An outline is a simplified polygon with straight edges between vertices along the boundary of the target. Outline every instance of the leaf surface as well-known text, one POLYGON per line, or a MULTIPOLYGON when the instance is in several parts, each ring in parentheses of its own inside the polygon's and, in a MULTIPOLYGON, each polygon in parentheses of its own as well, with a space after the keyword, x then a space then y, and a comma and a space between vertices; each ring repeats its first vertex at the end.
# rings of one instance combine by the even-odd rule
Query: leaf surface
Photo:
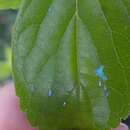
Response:
POLYGON ((17 95, 20 97, 21 107, 26 113, 33 126, 38 126, 40 130, 47 129, 52 129, 57 130, 73 128, 89 130, 108 130, 112 127, 117 126, 120 121, 120 118, 124 118, 128 113, 130 109, 130 34, 130 7, 129 0, 70 0, 24 0, 15 25, 15 31, 13 37, 13 69, 17 95))

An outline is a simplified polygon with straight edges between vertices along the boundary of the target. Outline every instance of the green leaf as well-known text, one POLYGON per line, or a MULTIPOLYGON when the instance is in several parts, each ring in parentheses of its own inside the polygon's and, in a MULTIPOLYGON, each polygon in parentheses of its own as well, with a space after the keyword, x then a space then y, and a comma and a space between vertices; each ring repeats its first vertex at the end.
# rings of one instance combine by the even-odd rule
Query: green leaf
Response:
POLYGON ((0 0, 0 9, 9 9, 10 8, 15 9, 19 7, 21 0, 0 0))
POLYGON ((13 42, 13 71, 17 94, 20 98, 21 106, 22 110, 26 112, 29 119, 33 126, 38 126, 40 130, 49 129, 59 130, 73 128, 89 130, 108 130, 112 127, 116 127, 120 121, 120 119, 126 117, 130 109, 130 7, 129 0, 25 0, 20 10, 15 27, 13 42))

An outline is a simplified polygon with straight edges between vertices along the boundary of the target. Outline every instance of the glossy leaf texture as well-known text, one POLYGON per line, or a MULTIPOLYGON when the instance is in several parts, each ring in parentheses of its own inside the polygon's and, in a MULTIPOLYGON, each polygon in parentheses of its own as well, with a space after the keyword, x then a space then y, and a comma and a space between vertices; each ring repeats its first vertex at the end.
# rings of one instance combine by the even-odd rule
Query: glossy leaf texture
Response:
POLYGON ((19 7, 21 0, 0 0, 0 9, 11 9, 9 8, 14 9, 15 9, 19 7))
POLYGON ((69 129, 102 130, 110 130, 111 127, 116 127, 120 121, 120 119, 126 117, 130 110, 130 0, 24 0, 15 25, 15 29, 13 37, 13 71, 17 94, 20 98, 21 106, 22 110, 26 112, 28 117, 33 126, 37 126, 40 130, 49 129, 56 130, 69 129))

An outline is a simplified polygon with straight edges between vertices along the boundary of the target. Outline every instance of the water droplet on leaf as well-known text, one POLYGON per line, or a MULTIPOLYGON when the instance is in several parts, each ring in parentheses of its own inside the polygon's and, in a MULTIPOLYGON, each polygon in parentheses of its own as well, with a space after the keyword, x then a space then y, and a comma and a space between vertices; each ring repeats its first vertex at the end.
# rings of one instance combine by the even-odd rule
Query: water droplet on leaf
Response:
POLYGON ((49 89, 48 94, 49 98, 50 97, 52 96, 52 91, 53 90, 49 89))
POLYGON ((96 70, 96 76, 97 76, 102 80, 104 81, 108 79, 107 78, 104 72, 104 66, 100 65, 102 66, 99 66, 96 70))
POLYGON ((108 89, 106 92, 105 90, 105 96, 108 97, 109 95, 108 89))
POLYGON ((53 8, 51 7, 49 7, 48 12, 50 14, 52 14, 53 10, 53 8))
POLYGON ((31 91, 34 92, 35 90, 35 86, 33 84, 31 87, 31 91))
POLYGON ((106 97, 110 96, 109 95, 108 88, 107 90, 106 86, 104 86, 104 92, 106 97))

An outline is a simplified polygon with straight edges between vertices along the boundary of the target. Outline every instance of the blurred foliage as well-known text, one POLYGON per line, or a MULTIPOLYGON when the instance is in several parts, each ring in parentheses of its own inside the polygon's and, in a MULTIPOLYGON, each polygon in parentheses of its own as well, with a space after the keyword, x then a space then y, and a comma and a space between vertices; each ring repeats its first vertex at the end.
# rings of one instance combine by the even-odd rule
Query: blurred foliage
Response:
POLYGON ((15 9, 19 7, 21 0, 0 0, 0 9, 9 9, 10 8, 15 9))
POLYGON ((16 10, 3 10, 1 11, 0 12, 0 82, 8 78, 9 76, 10 78, 11 72, 11 34, 14 22, 15 22, 15 20, 17 12, 16 10))
POLYGON ((7 48, 5 49, 6 55, 5 56, 6 60, 2 61, 0 61, 0 79, 1 81, 7 78, 11 73, 11 48, 7 48))

